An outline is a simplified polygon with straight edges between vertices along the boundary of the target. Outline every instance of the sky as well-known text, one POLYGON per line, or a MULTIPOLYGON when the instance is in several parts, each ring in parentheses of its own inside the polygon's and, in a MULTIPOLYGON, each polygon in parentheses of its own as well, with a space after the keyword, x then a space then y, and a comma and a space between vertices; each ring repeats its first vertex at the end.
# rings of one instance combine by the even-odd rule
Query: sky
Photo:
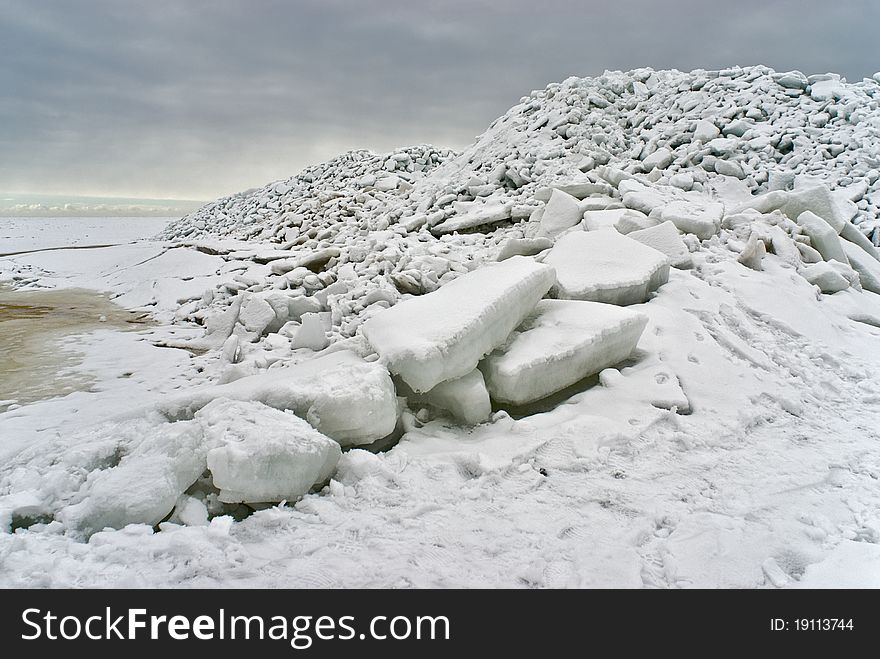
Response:
POLYGON ((588 76, 646 66, 687 70, 762 63, 779 70, 798 69, 808 74, 835 70, 853 82, 880 70, 880 4, 877 0, 815 1, 697 1, 433 0, 0 0, 0 192, 189 199, 209 199, 291 176, 303 168, 357 147, 383 152, 416 142, 461 149, 525 94, 572 75, 588 76))

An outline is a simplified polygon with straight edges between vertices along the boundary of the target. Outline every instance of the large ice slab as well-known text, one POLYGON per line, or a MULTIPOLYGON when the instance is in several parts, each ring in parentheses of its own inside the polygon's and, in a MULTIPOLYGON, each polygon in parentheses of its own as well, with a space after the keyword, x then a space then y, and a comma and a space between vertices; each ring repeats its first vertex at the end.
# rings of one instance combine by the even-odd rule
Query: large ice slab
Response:
POLYGON ((345 446, 366 444, 386 436, 395 429, 398 413, 395 389, 387 369, 377 362, 367 362, 350 351, 339 351, 295 365, 244 378, 228 384, 203 388, 167 401, 159 409, 170 419, 187 419, 213 400, 219 398, 257 401, 280 410, 291 410, 321 432, 345 446))
POLYGON ((485 359, 481 365, 491 397, 500 402, 520 405, 544 398, 625 359, 632 353, 647 323, 647 316, 618 306, 593 302, 558 300, 541 300, 533 312, 511 336, 508 342, 485 359))
POLYGON ((219 500, 228 503, 240 503, 294 501, 331 476, 341 455, 339 444, 313 428, 305 421, 289 413, 282 412, 257 402, 218 399, 207 405, 196 416, 204 431, 206 444, 213 447, 207 453, 206 460, 215 486, 220 490, 219 500))
POLYGON ((399 375, 415 392, 426 392, 441 382, 463 376, 473 370, 481 359, 504 341, 555 282, 554 269, 524 256, 515 256, 507 260, 480 268, 456 279, 430 294, 405 300, 369 319, 363 326, 364 335, 392 373, 399 375))
POLYGON ((659 251, 612 230, 600 230, 587 232, 573 232, 561 237, 544 261, 556 269, 557 281, 554 291, 558 298, 600 302, 623 305, 645 302, 648 294, 668 280, 669 268, 667 256, 659 251))

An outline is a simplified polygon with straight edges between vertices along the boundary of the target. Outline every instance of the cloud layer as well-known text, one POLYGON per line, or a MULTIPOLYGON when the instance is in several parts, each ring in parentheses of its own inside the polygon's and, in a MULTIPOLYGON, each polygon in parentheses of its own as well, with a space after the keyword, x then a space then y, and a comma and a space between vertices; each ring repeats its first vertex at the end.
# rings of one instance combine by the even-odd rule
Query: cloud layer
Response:
POLYGON ((662 3, 650 0, 608 2, 533 1, 271 0, 80 0, 0 0, 0 191, 190 198, 210 198, 288 176, 305 166, 355 147, 381 151, 420 141, 461 148, 525 93, 571 75, 597 75, 604 70, 640 67, 692 69, 763 63, 780 70, 799 69, 807 73, 837 71, 852 81, 873 74, 878 67, 875 29, 880 22, 880 4, 876 0, 709 3, 686 0, 662 3))

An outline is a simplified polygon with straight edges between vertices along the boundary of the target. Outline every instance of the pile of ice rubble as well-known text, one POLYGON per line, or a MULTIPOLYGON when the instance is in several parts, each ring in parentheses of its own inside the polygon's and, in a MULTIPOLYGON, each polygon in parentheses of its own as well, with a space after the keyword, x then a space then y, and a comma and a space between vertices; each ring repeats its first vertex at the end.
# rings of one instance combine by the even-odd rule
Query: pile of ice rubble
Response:
MULTIPOLYGON (((339 465, 356 460, 352 447, 385 448, 406 432, 440 414, 464 426, 496 421, 579 387, 613 385, 616 370, 639 363, 639 342, 649 320, 643 310, 672 277, 701 276, 706 264, 727 260, 758 272, 770 261, 815 286, 817 296, 850 290, 880 293, 880 255, 875 248, 880 226, 880 77, 851 85, 834 75, 806 76, 756 67, 686 73, 645 69, 553 84, 524 98, 460 155, 419 146, 382 156, 353 152, 285 181, 214 202, 167 228, 165 237, 238 263, 233 279, 195 299, 182 300, 178 320, 204 325, 205 336, 184 345, 203 354, 209 384, 175 397, 139 417, 138 439, 121 446, 111 425, 57 459, 75 467, 50 486, 38 485, 26 466, 35 456, 19 455, 1 486, 0 521, 7 529, 17 519, 49 519, 84 534, 132 523, 207 523, 209 516, 296 498, 330 481, 339 465)), ((653 404, 688 414, 689 401, 673 376, 653 404)))

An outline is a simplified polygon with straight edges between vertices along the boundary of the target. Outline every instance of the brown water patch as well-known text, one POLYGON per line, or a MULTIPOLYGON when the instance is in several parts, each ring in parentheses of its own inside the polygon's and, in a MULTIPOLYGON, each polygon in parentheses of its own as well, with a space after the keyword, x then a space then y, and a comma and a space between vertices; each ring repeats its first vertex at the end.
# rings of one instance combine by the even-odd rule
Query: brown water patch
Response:
POLYGON ((0 412, 13 403, 21 405, 43 399, 66 395, 74 391, 89 390, 95 380, 89 374, 77 372, 75 368, 81 361, 82 355, 77 349, 77 339, 86 333, 98 329, 116 329, 122 331, 141 329, 152 322, 146 314, 129 311, 111 302, 105 294, 85 289, 16 290, 0 287, 0 400, 0 412))

